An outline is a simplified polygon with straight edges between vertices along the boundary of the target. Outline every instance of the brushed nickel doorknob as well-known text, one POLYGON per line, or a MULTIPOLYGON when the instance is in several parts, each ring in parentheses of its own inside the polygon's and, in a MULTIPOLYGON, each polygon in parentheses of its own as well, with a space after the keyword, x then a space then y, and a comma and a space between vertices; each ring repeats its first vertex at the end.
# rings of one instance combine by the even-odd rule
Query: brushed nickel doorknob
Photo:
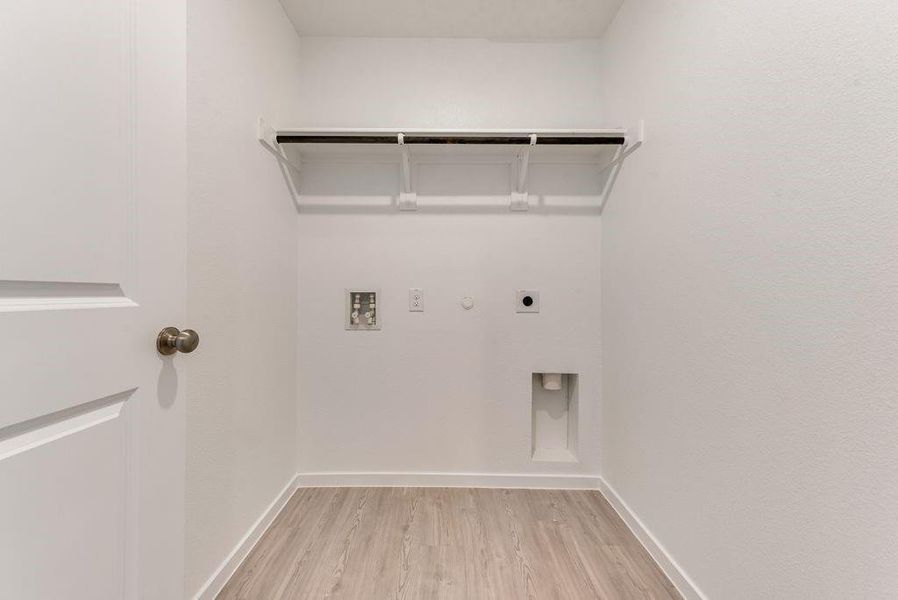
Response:
POLYGON ((177 352, 186 353, 191 353, 198 347, 199 341, 199 335, 194 330, 188 329, 181 331, 175 327, 166 327, 161 331, 157 337, 157 349, 160 354, 165 355, 171 355, 177 352))

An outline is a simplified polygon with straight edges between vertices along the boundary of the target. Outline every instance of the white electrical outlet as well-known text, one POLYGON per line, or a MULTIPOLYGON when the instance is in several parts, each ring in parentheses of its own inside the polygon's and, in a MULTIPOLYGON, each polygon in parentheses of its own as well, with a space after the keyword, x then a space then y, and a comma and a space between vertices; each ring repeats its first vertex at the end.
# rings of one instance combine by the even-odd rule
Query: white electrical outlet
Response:
POLYGON ((419 288, 409 288, 409 312, 424 312, 423 301, 423 289, 419 288))

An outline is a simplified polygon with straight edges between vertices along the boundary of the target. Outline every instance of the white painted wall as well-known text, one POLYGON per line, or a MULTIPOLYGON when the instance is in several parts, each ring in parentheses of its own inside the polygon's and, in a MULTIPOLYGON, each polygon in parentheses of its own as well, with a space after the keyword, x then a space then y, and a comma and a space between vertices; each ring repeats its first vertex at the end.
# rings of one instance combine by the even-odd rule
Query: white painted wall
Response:
POLYGON ((784 2, 720 3, 683 0, 629 0, 609 30, 601 63, 609 117, 647 119, 650 141, 627 162, 603 217, 603 306, 604 406, 601 435, 604 476, 710 598, 887 598, 898 588, 898 444, 894 441, 898 425, 898 223, 894 192, 898 187, 898 7, 893 3, 784 2))
POLYGON ((255 121, 261 114, 272 120, 285 119, 294 113, 298 48, 295 33, 277 0, 189 1, 189 47, 189 319, 182 325, 196 328, 203 339, 197 352, 183 359, 191 365, 188 387, 187 552, 187 592, 192 596, 220 564, 295 473, 296 239, 295 211, 277 163, 255 141, 255 121))
POLYGON ((430 2, 411 0, 342 0, 338 2, 322 2, 318 0, 282 0, 286 9, 301 36, 450 38, 517 39, 544 39, 548 40, 598 38, 608 26, 623 0, 592 0, 588 2, 572 2, 568 0, 461 0, 430 2))
MULTIPOLYGON (((599 215, 594 211, 536 210, 529 214, 508 213, 508 167, 486 166, 422 169, 418 190, 443 195, 439 206, 401 215, 383 205, 399 190, 396 166, 332 169, 307 165, 303 185, 312 194, 299 217, 299 431, 298 460, 300 473, 362 472, 528 474, 598 474, 599 334, 599 215), (531 373, 546 370, 580 373, 581 464, 530 462, 531 373), (343 289, 357 286, 380 287, 383 329, 378 332, 344 332, 343 289), (514 289, 527 287, 540 289, 543 310, 538 316, 514 313, 514 289), (409 287, 425 288, 425 313, 407 312, 409 287), (476 307, 468 313, 458 304, 463 295, 474 297, 476 307), (343 185, 342 197, 323 196, 343 185)), ((482 127, 595 127, 603 125, 599 112, 595 42, 553 43, 494 43, 481 40, 303 39, 298 126, 471 128, 482 127)), ((589 176, 579 171, 567 180, 585 183, 589 176)))
POLYGON ((482 40, 339 38, 302 38, 301 42, 300 97, 294 116, 297 126, 320 127, 414 127, 427 128, 604 127, 599 107, 599 81, 595 68, 598 44, 594 41, 514 43, 482 40))

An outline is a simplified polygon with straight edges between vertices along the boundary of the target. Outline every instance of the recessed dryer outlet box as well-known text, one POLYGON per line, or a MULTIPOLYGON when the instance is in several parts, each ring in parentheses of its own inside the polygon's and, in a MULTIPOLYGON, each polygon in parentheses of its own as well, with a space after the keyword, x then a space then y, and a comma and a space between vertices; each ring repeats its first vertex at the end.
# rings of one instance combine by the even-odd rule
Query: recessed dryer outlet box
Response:
POLYGON ((346 330, 381 330, 382 311, 378 301, 381 294, 379 290, 370 289, 345 289, 345 308, 344 313, 346 330))
POLYGON ((521 313, 539 313, 540 311, 539 291, 535 290, 518 290, 516 293, 516 312, 521 313))

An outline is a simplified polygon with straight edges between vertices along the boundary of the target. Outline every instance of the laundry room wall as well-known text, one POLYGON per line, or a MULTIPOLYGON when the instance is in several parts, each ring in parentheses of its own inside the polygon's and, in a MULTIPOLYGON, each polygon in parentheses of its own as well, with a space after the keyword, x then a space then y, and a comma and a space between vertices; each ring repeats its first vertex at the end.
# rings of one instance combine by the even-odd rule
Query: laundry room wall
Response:
POLYGON ((294 205, 278 165, 256 140, 256 121, 262 114, 271 119, 288 119, 295 107, 298 60, 298 38, 277 0, 189 0, 188 5, 188 157, 189 165, 188 324, 202 336, 199 350, 190 356, 187 389, 187 592, 191 597, 215 574, 248 531, 295 474, 296 396, 296 217, 294 205))
POLYGON ((625 163, 603 216, 603 402, 601 448, 603 477, 708 598, 887 598, 898 589, 896 542, 898 393, 898 261, 898 212, 895 208, 898 155, 898 69, 898 6, 887 2, 845 3, 812 1, 727 3, 680 0, 627 0, 608 32, 599 64, 609 119, 646 119, 647 143, 625 163))
MULTIPOLYGON (((508 211, 511 166, 462 153, 449 160, 417 165, 415 179, 420 205, 418 212, 398 212, 394 205, 399 179, 397 164, 337 165, 303 164, 301 207, 298 222, 298 460, 301 483, 460 483, 575 486, 592 485, 597 474, 600 389, 600 220, 596 201, 601 182, 596 165, 534 165, 531 170, 532 210, 520 214, 508 211), (578 374, 577 397, 579 438, 575 461, 551 462, 532 461, 531 374, 547 371, 578 374), (344 331, 345 289, 379 289, 380 331, 344 331), (539 290, 540 314, 515 313, 517 289, 539 290), (423 288, 424 312, 408 312, 409 288, 423 288), (470 311, 460 305, 465 296, 474 300, 470 311)), ((365 39, 308 38, 301 40, 300 99, 293 127, 480 128, 584 128, 609 126, 601 117, 595 41, 521 43, 455 39, 365 39)))

